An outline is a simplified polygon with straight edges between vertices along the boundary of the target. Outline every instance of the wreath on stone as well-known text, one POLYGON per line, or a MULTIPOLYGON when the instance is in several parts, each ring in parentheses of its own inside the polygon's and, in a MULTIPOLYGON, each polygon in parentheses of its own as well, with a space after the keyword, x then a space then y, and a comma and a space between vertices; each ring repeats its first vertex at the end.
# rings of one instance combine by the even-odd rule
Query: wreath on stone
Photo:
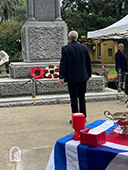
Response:
POLYGON ((35 68, 32 68, 30 72, 30 76, 33 77, 33 75, 35 79, 42 79, 44 76, 44 72, 42 68, 38 67, 33 67, 35 68))
POLYGON ((59 78, 59 68, 57 68, 57 66, 50 65, 46 67, 44 71, 44 77, 46 78, 50 78, 48 79, 53 78, 59 78))

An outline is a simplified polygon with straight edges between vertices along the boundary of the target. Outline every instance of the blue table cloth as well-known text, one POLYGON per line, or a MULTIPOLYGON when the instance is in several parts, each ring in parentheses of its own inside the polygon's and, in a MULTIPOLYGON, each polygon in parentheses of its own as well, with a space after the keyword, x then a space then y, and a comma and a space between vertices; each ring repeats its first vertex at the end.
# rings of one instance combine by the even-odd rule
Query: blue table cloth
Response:
POLYGON ((72 138, 72 133, 58 140, 57 140, 50 157, 46 170, 128 170, 128 136, 120 135, 118 134, 118 130, 120 129, 117 124, 114 124, 113 121, 107 120, 96 120, 96 121, 88 125, 87 125, 85 129, 90 128, 99 128, 106 131, 106 135, 109 136, 108 141, 106 141, 106 143, 99 147, 96 147, 80 144, 80 141, 74 141, 72 138))

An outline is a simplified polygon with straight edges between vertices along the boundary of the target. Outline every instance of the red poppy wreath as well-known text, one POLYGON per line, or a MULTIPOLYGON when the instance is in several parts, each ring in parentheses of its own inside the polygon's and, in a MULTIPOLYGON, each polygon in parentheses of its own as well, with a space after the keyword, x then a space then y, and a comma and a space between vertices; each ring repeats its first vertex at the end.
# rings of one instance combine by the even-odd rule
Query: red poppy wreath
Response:
POLYGON ((33 75, 35 79, 42 79, 44 76, 44 72, 42 68, 38 67, 33 67, 35 68, 32 68, 30 72, 30 76, 33 77, 33 75))

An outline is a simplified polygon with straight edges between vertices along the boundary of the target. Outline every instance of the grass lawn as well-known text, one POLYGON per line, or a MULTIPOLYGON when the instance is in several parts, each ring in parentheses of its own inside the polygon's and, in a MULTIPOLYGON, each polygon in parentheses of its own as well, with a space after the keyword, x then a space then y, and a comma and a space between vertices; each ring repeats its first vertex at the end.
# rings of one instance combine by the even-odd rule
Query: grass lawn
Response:
MULTIPOLYGON (((116 72, 114 64, 113 66, 111 65, 106 65, 104 64, 105 67, 108 72, 108 77, 116 77, 117 76, 117 72, 116 72)), ((95 70, 97 70, 97 73, 100 69, 100 72, 104 72, 102 68, 102 65, 100 64, 98 65, 97 63, 96 65, 92 64, 92 71, 95 70)))

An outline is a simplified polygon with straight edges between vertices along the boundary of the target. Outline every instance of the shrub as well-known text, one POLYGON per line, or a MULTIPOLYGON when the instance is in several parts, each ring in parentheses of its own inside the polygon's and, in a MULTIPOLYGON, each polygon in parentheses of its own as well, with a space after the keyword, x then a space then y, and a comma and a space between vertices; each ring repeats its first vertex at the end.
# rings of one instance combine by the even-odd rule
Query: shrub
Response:
POLYGON ((22 51, 21 48, 21 30, 23 23, 24 22, 12 21, 5 21, 0 24, 0 51, 3 50, 9 55, 9 63, 7 63, 7 69, 8 71, 8 66, 10 62, 13 62, 22 61, 21 52, 22 51))
POLYGON ((101 62, 99 61, 92 61, 92 64, 101 64, 101 62))

